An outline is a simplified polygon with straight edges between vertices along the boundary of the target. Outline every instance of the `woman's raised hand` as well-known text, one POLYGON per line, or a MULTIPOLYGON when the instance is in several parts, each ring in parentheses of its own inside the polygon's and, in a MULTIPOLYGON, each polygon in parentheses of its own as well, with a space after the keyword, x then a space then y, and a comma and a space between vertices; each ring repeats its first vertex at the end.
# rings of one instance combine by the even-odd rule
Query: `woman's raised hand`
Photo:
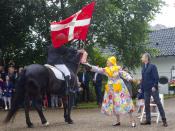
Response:
POLYGON ((86 63, 82 63, 85 65, 89 67, 91 67, 93 66, 88 63, 88 62, 86 63))

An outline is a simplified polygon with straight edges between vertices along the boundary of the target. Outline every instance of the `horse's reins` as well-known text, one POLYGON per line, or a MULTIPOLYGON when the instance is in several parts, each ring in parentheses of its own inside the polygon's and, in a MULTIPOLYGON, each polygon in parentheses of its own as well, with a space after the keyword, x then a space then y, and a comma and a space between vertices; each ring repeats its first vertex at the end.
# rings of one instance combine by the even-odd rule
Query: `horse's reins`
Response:
MULTIPOLYGON (((79 70, 80 65, 80 61, 78 63, 78 67, 76 73, 75 74, 76 78, 74 79, 73 88, 74 89, 75 88, 75 84, 77 80, 78 68, 79 70)), ((83 54, 82 54, 80 59, 81 61, 81 59, 83 56, 83 54)))

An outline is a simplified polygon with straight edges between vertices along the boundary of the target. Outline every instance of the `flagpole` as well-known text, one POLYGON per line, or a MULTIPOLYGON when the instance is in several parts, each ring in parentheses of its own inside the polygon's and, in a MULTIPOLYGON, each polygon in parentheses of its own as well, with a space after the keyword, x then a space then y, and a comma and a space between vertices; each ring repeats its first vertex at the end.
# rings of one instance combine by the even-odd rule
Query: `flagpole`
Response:
MULTIPOLYGON (((83 49, 85 49, 86 48, 86 37, 85 40, 83 41, 83 49)), ((74 79, 73 88, 75 89, 75 85, 77 80, 77 77, 74 79)), ((77 67, 76 76, 77 76, 78 73, 78 70, 80 66, 80 60, 78 64, 78 68, 77 67)), ((95 2, 95 0, 94 1, 95 2)), ((82 58, 82 56, 81 57, 82 58)), ((80 41, 79 41, 80 42, 80 41)), ((80 43, 79 43, 80 44, 80 43)), ((83 55, 83 54, 82 54, 83 55)))
POLYGON ((84 40, 83 43, 83 49, 87 48, 86 47, 86 40, 84 40))

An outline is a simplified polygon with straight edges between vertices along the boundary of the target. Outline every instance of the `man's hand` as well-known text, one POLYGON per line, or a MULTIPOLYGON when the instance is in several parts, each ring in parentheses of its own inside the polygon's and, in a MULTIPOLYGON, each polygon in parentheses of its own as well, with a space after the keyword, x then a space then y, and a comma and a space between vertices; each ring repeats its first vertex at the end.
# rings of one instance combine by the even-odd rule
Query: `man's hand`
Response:
POLYGON ((86 52, 85 51, 84 49, 79 49, 81 50, 77 50, 77 52, 82 53, 86 52))
POLYGON ((156 88, 154 87, 152 87, 152 92, 155 92, 156 90, 156 88))
POLYGON ((140 89, 137 91, 140 93, 142 93, 142 90, 140 89))
POLYGON ((92 66, 88 63, 82 63, 85 65, 90 67, 92 66))

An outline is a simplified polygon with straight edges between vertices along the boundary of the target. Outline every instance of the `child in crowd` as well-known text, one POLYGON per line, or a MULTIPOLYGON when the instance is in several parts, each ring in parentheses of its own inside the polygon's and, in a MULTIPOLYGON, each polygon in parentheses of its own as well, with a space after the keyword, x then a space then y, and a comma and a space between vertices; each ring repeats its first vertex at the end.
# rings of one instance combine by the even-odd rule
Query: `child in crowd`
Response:
POLYGON ((7 74, 5 81, 3 83, 3 99, 4 97, 5 111, 6 109, 7 111, 9 106, 9 110, 11 108, 11 103, 12 93, 13 87, 11 86, 13 86, 11 81, 10 80, 9 76, 7 74), (8 102, 8 106, 7 105, 8 102))
MULTIPOLYGON (((138 109, 137 113, 139 116, 139 113, 142 113, 144 104, 144 92, 140 93, 139 94, 139 89, 141 89, 141 79, 138 79, 137 84, 138 84, 137 89, 137 103, 138 109)), ((140 118, 140 116, 137 117, 140 118)))
MULTIPOLYGON (((141 89, 141 79, 140 79, 136 82, 138 83, 137 90, 137 101, 138 111, 137 109, 138 118, 141 118, 140 113, 141 115, 143 111, 144 101, 144 92, 140 93, 139 94, 138 90, 141 89)), ((156 111, 156 107, 154 106, 150 106, 150 110, 151 112, 155 112, 156 111)), ((155 104, 153 97, 151 96, 150 100, 150 104, 155 104)))
POLYGON ((2 101, 3 103, 2 99, 3 89, 2 91, 3 87, 3 79, 1 77, 1 73, 0 76, 0 108, 4 108, 3 107, 2 103, 3 105, 2 101))
POLYGON ((43 106, 45 110, 47 106, 48 108, 48 103, 47 94, 44 94, 43 97, 43 106))

